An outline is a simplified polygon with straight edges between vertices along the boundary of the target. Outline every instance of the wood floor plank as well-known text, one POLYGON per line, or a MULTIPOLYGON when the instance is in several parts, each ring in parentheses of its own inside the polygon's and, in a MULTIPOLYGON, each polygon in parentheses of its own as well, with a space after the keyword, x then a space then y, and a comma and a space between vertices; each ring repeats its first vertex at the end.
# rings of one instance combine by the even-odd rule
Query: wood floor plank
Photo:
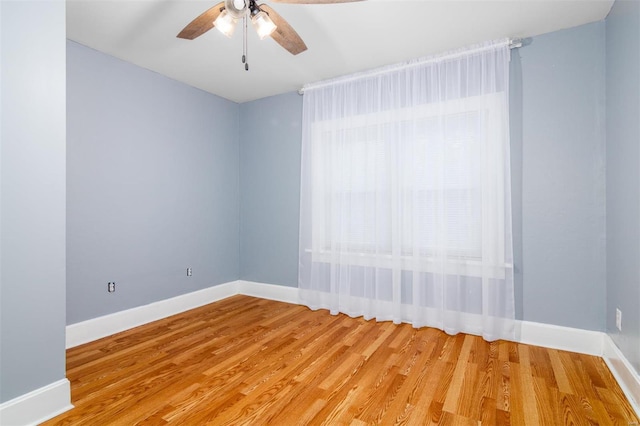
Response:
POLYGON ((532 377, 533 393, 538 408, 537 413, 539 423, 552 425, 557 424, 562 424, 562 419, 560 415, 559 408, 556 402, 556 398, 552 397, 553 388, 548 387, 546 380, 542 377, 532 377))
POLYGON ((530 360, 529 347, 525 345, 519 345, 519 362, 522 396, 521 400, 523 401, 523 412, 525 419, 525 423, 528 425, 536 425, 540 424, 540 420, 538 416, 538 406, 533 382, 534 378, 532 374, 532 370, 530 360))
POLYGON ((422 376, 424 379, 415 393, 415 399, 410 400, 411 404, 415 407, 413 414, 416 419, 434 421, 434 417, 440 419, 442 412, 442 406, 450 383, 453 376, 454 364, 435 359, 429 368, 424 370, 422 376))
POLYGON ((567 376, 567 373, 563 364, 560 358, 559 351, 552 349, 548 351, 550 358, 551 365, 553 370, 554 376, 558 385, 559 391, 566 394, 573 394, 574 392, 573 388, 567 376))
POLYGON ((443 405, 443 410, 452 413, 457 412, 458 405, 461 399, 460 396, 464 382, 465 372, 468 367, 468 362, 470 354, 474 341, 474 336, 468 335, 464 335, 464 342, 456 358, 455 367, 452 382, 449 387, 446 398, 443 405))
POLYGON ((525 392, 523 386, 521 375, 521 370, 519 367, 519 362, 509 362, 509 388, 507 389, 509 402, 508 405, 510 422, 515 426, 526 425, 526 417, 524 409, 525 392))
MULTIPOLYGON (((436 360, 434 354, 440 352, 438 345, 441 341, 438 337, 441 332, 434 329, 427 340, 408 338, 414 344, 407 351, 407 356, 404 363, 400 366, 399 373, 406 376, 406 380, 395 396, 389 408, 380 420, 380 424, 405 424, 417 405, 420 397, 425 395, 432 396, 428 389, 435 390, 438 382, 439 375, 434 364, 436 360), (427 378, 431 378, 432 382, 427 384, 427 378)), ((431 399, 419 405, 428 407, 431 401, 431 399)))
POLYGON ((73 409, 49 421, 44 425, 297 425, 489 425, 632 424, 640 422, 601 358, 502 341, 488 343, 477 336, 460 334, 452 336, 431 328, 414 329, 409 325, 370 321, 252 297, 236 296, 68 350, 67 355, 67 375, 71 383, 73 409))

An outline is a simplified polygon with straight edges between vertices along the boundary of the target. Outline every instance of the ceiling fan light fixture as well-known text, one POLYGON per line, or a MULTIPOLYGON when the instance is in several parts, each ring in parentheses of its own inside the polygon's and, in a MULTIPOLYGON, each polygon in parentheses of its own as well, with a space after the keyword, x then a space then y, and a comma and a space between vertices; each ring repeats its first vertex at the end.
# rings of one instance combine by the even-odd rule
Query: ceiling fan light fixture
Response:
POLYGON ((260 39, 263 39, 269 36, 274 32, 277 27, 268 15, 268 14, 261 10, 251 18, 253 24, 260 39))
POLYGON ((236 27, 237 21, 232 15, 228 13, 225 8, 220 14, 214 21, 214 26, 223 34, 228 37, 232 36, 234 32, 236 27))

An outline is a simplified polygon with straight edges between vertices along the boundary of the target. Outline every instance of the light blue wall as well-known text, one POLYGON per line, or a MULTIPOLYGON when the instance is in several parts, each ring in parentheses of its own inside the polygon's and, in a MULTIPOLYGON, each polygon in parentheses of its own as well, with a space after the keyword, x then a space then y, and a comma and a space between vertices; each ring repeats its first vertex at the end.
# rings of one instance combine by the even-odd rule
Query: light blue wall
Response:
POLYGON ((7 401, 65 378, 65 5, 64 1, 2 1, 0 6, 1 58, 1 135, 0 246, 1 250, 0 309, 0 403, 7 401))
POLYGON ((603 330, 605 321, 605 254, 605 40, 604 21, 533 38, 532 43, 519 51, 522 66, 523 126, 522 202, 523 252, 523 319, 531 321, 594 330, 603 330))
POLYGON ((298 269, 298 248, 300 181, 301 119, 302 111, 302 97, 296 93, 289 93, 240 105, 240 191, 241 197, 240 276, 243 280, 297 287, 298 269))
MULTIPOLYGON (((534 38, 531 44, 514 52, 511 68, 511 96, 514 251, 516 266, 516 302, 518 319, 595 330, 604 330, 605 300, 605 263, 604 98, 604 23, 600 22, 534 38)), ((302 100, 297 94, 291 93, 241 105, 242 116, 248 121, 257 121, 270 131, 241 127, 241 278, 255 281, 292 286, 297 282, 297 232, 299 208, 300 124, 302 100)))
POLYGON ((239 194, 238 105, 75 43, 67 41, 68 100, 67 111, 68 122, 67 275, 67 323, 70 324, 239 279, 239 194), (108 281, 116 281, 116 293, 107 293, 108 281), (186 277, 186 267, 192 267, 193 277, 186 277))
POLYGON ((617 0, 606 21, 607 105, 607 312, 606 326, 609 334, 638 372, 640 372, 640 89, 640 2, 617 0), (615 325, 615 308, 622 310, 622 332, 618 332, 615 325))
POLYGON ((523 96, 522 65, 518 49, 513 49, 511 53, 510 70, 510 109, 509 113, 510 129, 510 146, 512 191, 511 195, 512 205, 512 231, 513 247, 515 314, 517 319, 522 319, 523 315, 523 240, 522 217, 522 202, 523 134, 523 96))

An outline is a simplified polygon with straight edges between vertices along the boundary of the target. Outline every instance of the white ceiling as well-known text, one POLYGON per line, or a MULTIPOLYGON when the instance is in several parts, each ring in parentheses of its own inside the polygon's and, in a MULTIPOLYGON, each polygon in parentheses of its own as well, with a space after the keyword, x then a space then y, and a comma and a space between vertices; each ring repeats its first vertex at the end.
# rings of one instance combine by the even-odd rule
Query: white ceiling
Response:
POLYGON ((235 102, 244 102, 299 89, 305 84, 395 63, 498 38, 524 38, 604 19, 611 8, 614 0, 508 0, 496 1, 416 0, 410 1, 388 0, 369 0, 360 2, 328 5, 293 5, 265 1, 293 26, 308 46, 308 50, 296 56, 290 54, 271 39, 259 40, 253 28, 249 28, 248 47, 250 70, 245 71, 241 62, 242 50, 242 32, 239 27, 230 40, 214 28, 193 41, 176 38, 177 33, 194 18, 221 0, 183 0, 179 1, 137 0, 67 0, 67 37, 77 42, 235 102))

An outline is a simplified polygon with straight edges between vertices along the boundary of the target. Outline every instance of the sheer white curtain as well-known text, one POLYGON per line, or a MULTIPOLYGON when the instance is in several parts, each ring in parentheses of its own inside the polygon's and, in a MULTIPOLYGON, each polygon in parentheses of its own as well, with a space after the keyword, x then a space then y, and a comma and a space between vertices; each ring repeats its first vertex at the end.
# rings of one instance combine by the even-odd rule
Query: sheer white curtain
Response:
POLYGON ((451 334, 463 332, 481 335, 488 340, 514 338, 514 313, 508 109, 509 64, 510 50, 505 40, 328 82, 304 87, 299 284, 301 302, 314 309, 323 308, 353 316, 412 323, 415 327, 434 326, 451 334))

